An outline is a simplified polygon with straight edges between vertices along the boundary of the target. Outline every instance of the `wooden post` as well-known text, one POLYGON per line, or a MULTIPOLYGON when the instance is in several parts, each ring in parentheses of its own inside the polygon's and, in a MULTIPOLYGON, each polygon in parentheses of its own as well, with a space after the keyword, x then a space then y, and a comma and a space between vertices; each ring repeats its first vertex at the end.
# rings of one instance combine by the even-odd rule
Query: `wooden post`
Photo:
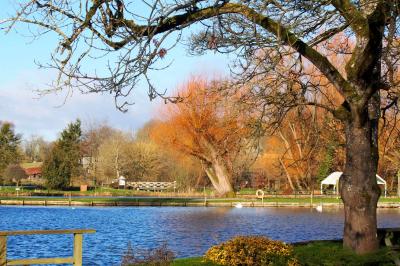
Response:
POLYGON ((82 243, 83 235, 78 233, 77 233, 75 234, 74 235, 74 251, 73 249, 74 266, 82 266, 82 243))
POLYGON ((0 236, 0 266, 6 266, 7 260, 7 236, 0 236))
POLYGON ((82 266, 82 246, 83 234, 88 233, 95 233, 95 230, 91 229, 74 229, 72 230, 39 230, 17 231, 0 231, 0 266, 13 265, 21 265, 54 264, 72 264, 76 266, 82 266), (26 235, 40 235, 42 234, 74 234, 74 238, 73 257, 53 258, 43 258, 21 259, 17 259, 7 260, 7 236, 26 235))
POLYGON ((314 189, 313 182, 311 186, 311 189, 310 198, 311 196, 310 200, 311 202, 310 207, 312 208, 313 207, 313 203, 314 189))

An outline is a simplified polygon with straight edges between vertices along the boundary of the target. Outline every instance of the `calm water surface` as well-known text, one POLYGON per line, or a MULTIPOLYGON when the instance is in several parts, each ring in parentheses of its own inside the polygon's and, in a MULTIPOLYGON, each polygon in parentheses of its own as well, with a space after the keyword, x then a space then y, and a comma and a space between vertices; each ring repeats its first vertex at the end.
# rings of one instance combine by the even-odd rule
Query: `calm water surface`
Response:
MULTIPOLYGON (((226 240, 236 235, 264 235, 274 239, 292 242, 319 239, 333 239, 342 237, 343 215, 342 210, 334 209, 325 209, 322 213, 306 208, 249 208, 237 209, 233 208, 171 207, 123 207, 119 208, 75 207, 11 207, 1 206, 0 211, 0 230, 57 229, 90 228, 96 229, 97 233, 84 236, 84 265, 119 265, 122 255, 130 241, 134 247, 143 248, 156 247, 167 241, 169 247, 176 252, 178 257, 201 256, 211 246, 226 240)), ((10 237, 8 241, 8 256, 14 258, 61 256, 72 256, 72 236, 22 236, 10 237)), ((400 227, 400 209, 387 209, 378 211, 379 227, 400 227)))

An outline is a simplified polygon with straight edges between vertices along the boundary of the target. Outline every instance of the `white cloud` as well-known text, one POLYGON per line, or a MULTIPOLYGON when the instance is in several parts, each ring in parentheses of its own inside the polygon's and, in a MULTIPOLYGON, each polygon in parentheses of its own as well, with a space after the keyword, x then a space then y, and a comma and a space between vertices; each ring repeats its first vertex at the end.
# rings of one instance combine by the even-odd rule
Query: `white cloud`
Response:
MULTIPOLYGON (((0 74, 0 120, 6 120, 14 123, 17 132, 27 138, 31 135, 39 135, 49 140, 54 140, 67 124, 79 118, 84 122, 99 122, 106 121, 112 126, 119 129, 133 131, 138 129, 153 117, 158 108, 160 99, 150 102, 147 93, 147 87, 137 88, 131 95, 129 100, 134 102, 127 113, 123 113, 117 110, 114 104, 114 98, 109 94, 89 94, 83 95, 77 91, 67 98, 64 104, 65 94, 50 94, 40 98, 34 91, 52 80, 54 74, 41 70, 32 70, 33 66, 29 67, 15 63, 10 65, 8 77, 0 74)), ((168 90, 167 95, 172 95, 175 87, 181 82, 186 81, 190 74, 199 73, 213 75, 226 74, 226 65, 227 59, 222 56, 212 55, 197 57, 185 57, 185 52, 181 49, 169 55, 173 59, 174 63, 171 67, 165 70, 153 72, 151 76, 153 82, 160 91, 168 90)))
POLYGON ((142 91, 138 91, 133 95, 134 105, 130 107, 126 114, 116 110, 112 95, 90 94, 83 95, 75 92, 72 96, 65 99, 65 95, 59 94, 49 94, 40 98, 33 90, 51 79, 48 77, 43 77, 43 72, 36 71, 29 73, 25 73, 21 75, 16 79, 6 84, 0 84, 0 120, 6 120, 14 123, 17 132, 21 133, 26 137, 33 134, 44 136, 46 139, 51 140, 55 139, 60 131, 70 122, 78 118, 84 121, 107 121, 111 126, 125 130, 134 130, 139 128, 151 118, 157 103, 149 101, 146 92, 142 91))

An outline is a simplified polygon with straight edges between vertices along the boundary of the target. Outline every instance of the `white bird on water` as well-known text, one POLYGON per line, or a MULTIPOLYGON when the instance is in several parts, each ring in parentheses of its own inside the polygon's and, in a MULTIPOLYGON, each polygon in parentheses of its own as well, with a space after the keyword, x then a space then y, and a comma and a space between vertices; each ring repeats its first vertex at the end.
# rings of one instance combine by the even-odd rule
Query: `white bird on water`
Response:
POLYGON ((244 206, 240 203, 238 203, 233 206, 236 208, 241 208, 244 206))
POLYGON ((322 212, 323 208, 322 209, 322 205, 319 205, 315 208, 317 212, 322 212))

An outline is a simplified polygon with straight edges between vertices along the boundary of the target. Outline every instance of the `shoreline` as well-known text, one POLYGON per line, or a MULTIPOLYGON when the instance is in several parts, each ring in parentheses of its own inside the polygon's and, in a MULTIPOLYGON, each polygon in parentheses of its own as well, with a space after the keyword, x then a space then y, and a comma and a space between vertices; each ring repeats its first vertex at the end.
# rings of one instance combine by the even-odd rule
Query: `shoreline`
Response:
MULTIPOLYGON (((220 202, 213 200, 179 200, 179 201, 160 199, 145 200, 144 198, 140 199, 106 201, 98 200, 87 200, 83 201, 77 200, 37 199, 0 199, 0 206, 72 206, 77 207, 81 206, 92 207, 231 207, 233 208, 240 203, 242 207, 288 207, 311 208, 315 208, 319 206, 323 208, 343 208, 343 202, 312 202, 280 202, 278 201, 274 202, 244 201, 239 199, 230 201, 220 202)), ((400 208, 400 203, 394 202, 378 202, 378 208, 400 208)))

